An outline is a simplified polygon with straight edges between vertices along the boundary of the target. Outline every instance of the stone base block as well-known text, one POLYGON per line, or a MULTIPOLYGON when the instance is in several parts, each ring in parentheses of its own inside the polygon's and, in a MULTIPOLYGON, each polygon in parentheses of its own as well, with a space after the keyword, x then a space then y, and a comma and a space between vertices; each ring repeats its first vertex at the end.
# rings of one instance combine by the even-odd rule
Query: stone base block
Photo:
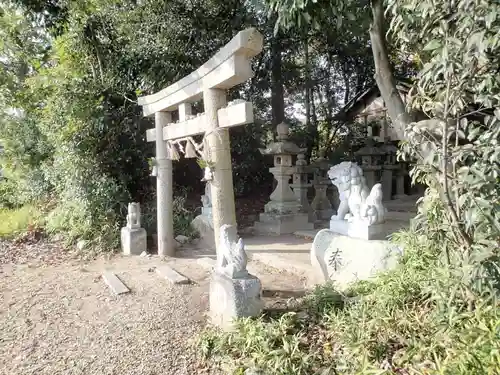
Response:
POLYGON ((232 329, 234 319, 246 317, 256 317, 261 314, 263 307, 263 303, 261 299, 262 289, 261 283, 259 279, 252 275, 248 275, 244 278, 234 279, 214 271, 210 279, 209 302, 209 316, 212 324, 216 325, 223 329, 232 329))
POLYGON ((263 234, 291 234, 300 230, 310 230, 314 229, 314 224, 309 222, 308 213, 280 214, 261 213, 259 217, 260 220, 254 224, 255 232, 263 234))
POLYGON ((330 231, 343 235, 355 238, 358 238, 366 240, 375 239, 384 239, 387 234, 388 236, 387 229, 384 224, 377 224, 370 226, 365 225, 362 223, 350 223, 345 220, 330 220, 330 231))
POLYGON ((371 240, 371 241, 344 236, 327 229, 323 229, 316 234, 311 249, 311 263, 317 272, 310 278, 317 282, 321 282, 332 280, 339 290, 344 290, 353 282, 360 280, 366 280, 374 276, 378 273, 391 269, 397 266, 399 258, 402 254, 402 249, 388 241, 371 240))
POLYGON ((128 255, 139 255, 147 250, 147 234, 145 229, 141 228, 135 229, 131 229, 127 227, 123 227, 121 230, 121 242, 122 250, 123 254, 128 255))

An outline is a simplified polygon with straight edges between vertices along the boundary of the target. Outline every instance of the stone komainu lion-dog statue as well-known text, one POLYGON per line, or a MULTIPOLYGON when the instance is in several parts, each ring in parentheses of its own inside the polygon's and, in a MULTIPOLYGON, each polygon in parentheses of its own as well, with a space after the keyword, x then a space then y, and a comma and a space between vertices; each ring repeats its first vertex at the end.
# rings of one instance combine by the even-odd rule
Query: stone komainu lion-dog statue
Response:
POLYGON ((233 226, 225 224, 220 227, 220 238, 217 259, 216 271, 232 278, 237 278, 246 276, 248 272, 246 269, 248 259, 244 249, 244 245, 241 238, 237 239, 236 228, 233 226))
POLYGON ((330 168, 328 172, 328 177, 337 188, 339 192, 340 203, 336 215, 332 216, 332 220, 347 220, 350 222, 360 222, 369 226, 385 222, 386 210, 382 203, 382 187, 380 183, 375 184, 369 192, 362 169, 355 162, 343 162, 330 168))

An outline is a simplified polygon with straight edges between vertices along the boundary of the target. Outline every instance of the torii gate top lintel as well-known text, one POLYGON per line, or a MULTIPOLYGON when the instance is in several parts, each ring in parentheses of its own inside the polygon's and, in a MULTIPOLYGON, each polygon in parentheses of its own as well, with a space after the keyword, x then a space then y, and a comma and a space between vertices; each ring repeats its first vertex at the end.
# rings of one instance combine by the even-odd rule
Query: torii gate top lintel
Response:
POLYGON ((263 36, 254 28, 249 28, 239 32, 228 44, 222 48, 210 59, 195 71, 175 83, 156 93, 138 98, 138 104, 143 107, 144 116, 153 116, 156 112, 176 110, 181 103, 193 102, 202 99, 203 89, 212 88, 228 89, 253 77, 253 72, 251 68, 251 59, 262 51, 263 45, 263 36))

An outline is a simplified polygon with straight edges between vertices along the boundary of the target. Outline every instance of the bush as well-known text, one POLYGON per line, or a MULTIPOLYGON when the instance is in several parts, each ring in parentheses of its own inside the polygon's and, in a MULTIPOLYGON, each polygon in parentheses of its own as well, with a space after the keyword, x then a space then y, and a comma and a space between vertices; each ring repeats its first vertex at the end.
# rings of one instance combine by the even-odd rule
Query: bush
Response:
POLYGON ((424 236, 410 231, 399 233, 396 240, 405 244, 405 255, 398 269, 380 275, 373 281, 356 283, 342 298, 331 285, 319 287, 303 300, 299 313, 289 312, 277 318, 246 319, 239 321, 235 331, 227 333, 210 330, 200 337, 197 343, 206 359, 216 360, 234 374, 239 374, 248 368, 256 368, 270 374, 442 374, 458 375, 475 374, 491 374, 500 372, 500 312, 492 294, 475 297, 472 306, 467 282, 460 278, 457 269, 440 267, 439 252, 424 236))
MULTIPOLYGON (((181 192, 182 195, 174 196, 173 207, 174 231, 175 235, 182 235, 190 237, 194 237, 196 234, 194 229, 191 225, 192 220, 195 218, 194 212, 186 209, 186 196, 185 192, 181 192)), ((141 209, 143 213, 143 226, 148 233, 157 233, 157 206, 156 199, 151 199, 141 209)))
POLYGON ((0 208, 0 238, 13 238, 33 228, 43 224, 43 220, 41 212, 39 208, 33 205, 27 205, 22 207, 9 209, 5 208, 0 208))

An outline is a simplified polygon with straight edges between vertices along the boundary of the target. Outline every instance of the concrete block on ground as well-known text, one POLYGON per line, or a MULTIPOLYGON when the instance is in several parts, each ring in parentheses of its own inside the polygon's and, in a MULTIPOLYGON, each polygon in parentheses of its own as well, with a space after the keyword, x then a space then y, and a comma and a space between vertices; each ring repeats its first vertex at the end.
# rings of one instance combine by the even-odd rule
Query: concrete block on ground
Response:
POLYGON ((105 282, 111 290, 113 294, 118 295, 128 293, 130 292, 130 289, 112 272, 107 271, 109 272, 104 272, 102 276, 105 282))
POLYGON ((263 303, 261 299, 262 291, 262 286, 260 280, 251 274, 243 278, 234 279, 214 271, 211 278, 209 298, 210 308, 210 319, 212 323, 225 330, 230 330, 233 326, 234 320, 238 318, 259 316, 263 308, 263 303))
POLYGON ((190 280, 184 276, 180 274, 168 265, 163 265, 155 269, 157 273, 157 274, 164 278, 173 284, 189 284, 190 280))
POLYGON ((124 226, 121 230, 121 239, 122 251, 124 255, 141 255, 142 253, 147 251, 147 234, 145 229, 141 228, 136 228, 132 229, 124 226))

